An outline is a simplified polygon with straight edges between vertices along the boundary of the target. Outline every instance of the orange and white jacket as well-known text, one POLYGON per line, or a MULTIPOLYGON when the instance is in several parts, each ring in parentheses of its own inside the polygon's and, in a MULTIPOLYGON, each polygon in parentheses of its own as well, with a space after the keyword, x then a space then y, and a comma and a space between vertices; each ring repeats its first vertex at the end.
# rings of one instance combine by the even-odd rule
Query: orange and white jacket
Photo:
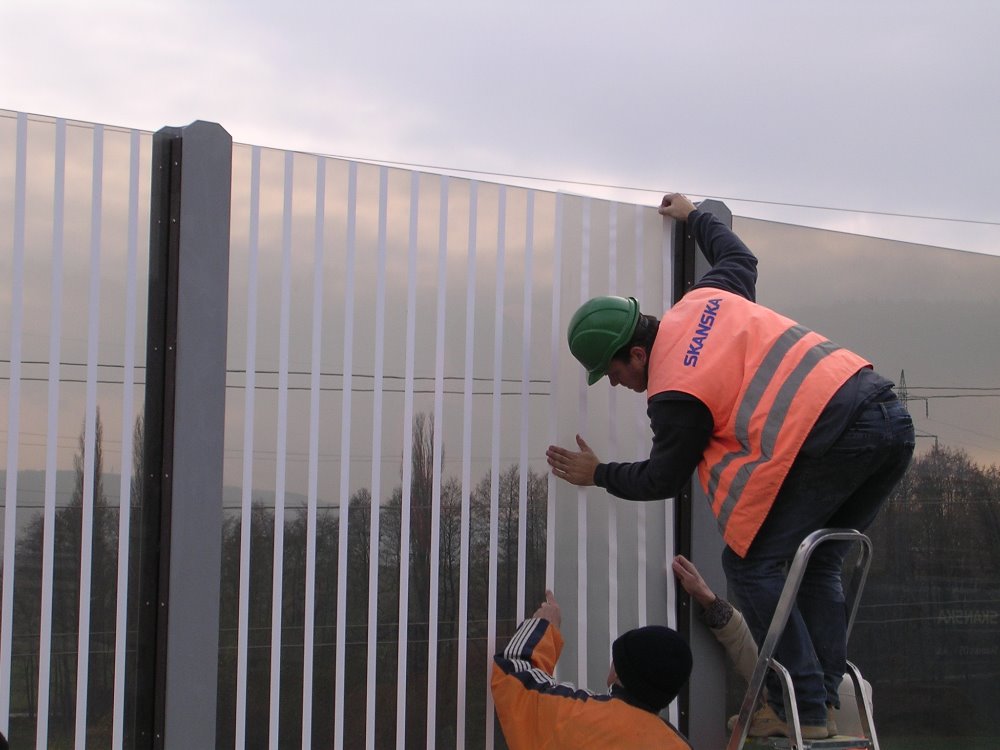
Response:
POLYGON ((570 749, 633 750, 690 750, 690 746, 679 732, 657 714, 629 704, 625 692, 617 689, 610 694, 598 694, 563 683, 557 683, 552 676, 564 642, 558 629, 546 619, 529 618, 522 623, 507 646, 493 658, 492 692, 496 711, 510 750, 570 749))

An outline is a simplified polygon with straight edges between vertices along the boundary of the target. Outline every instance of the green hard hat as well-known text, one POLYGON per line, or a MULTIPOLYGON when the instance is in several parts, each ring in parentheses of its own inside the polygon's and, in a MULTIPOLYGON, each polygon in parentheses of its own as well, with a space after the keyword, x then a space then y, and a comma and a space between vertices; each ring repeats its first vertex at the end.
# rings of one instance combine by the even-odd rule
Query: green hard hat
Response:
POLYGON ((568 341, 571 352, 587 371, 588 386, 594 384, 604 376, 614 354, 632 338, 639 316, 639 304, 633 297, 602 296, 590 299, 579 308, 573 316, 568 327, 568 341))

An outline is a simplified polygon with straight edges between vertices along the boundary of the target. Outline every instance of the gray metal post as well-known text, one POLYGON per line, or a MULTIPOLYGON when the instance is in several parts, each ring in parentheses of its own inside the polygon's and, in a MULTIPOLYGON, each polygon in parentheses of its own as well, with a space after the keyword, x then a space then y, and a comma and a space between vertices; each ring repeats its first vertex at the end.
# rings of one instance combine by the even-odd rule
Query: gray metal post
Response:
POLYGON ((150 274, 141 556, 137 649, 138 668, 134 746, 145 748, 214 748, 215 744, 222 513, 225 380, 228 298, 232 139, 220 125, 200 121, 182 128, 165 128, 155 134, 152 187, 150 274))

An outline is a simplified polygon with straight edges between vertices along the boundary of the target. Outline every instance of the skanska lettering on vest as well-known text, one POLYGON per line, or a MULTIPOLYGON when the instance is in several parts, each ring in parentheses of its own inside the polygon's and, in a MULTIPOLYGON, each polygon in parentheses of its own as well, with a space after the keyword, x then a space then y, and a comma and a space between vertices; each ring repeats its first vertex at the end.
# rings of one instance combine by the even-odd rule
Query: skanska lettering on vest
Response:
POLYGON ((684 367, 696 367, 702 349, 714 325, 722 301, 721 297, 708 300, 689 345, 683 361, 684 367))

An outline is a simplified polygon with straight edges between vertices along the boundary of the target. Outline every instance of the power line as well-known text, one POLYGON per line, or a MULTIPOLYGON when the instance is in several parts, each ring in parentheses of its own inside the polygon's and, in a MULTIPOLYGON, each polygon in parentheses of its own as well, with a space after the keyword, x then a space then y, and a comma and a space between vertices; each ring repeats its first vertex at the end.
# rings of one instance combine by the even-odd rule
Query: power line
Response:
POLYGON ((929 390, 971 391, 1000 391, 1000 386, 995 387, 969 386, 954 387, 948 386, 909 386, 910 389, 929 390))
MULTIPOLYGON (((302 370, 289 370, 286 374, 290 377, 311 377, 313 372, 302 370)), ((256 369, 252 371, 254 375, 279 376, 280 371, 269 369, 256 369)), ((491 376, 470 376, 469 380, 477 383, 484 382, 492 383, 495 379, 491 376)), ((321 371, 320 377, 331 378, 344 377, 344 373, 336 371, 321 371)), ((41 360, 21 360, 21 365, 48 366, 49 362, 41 360)), ((62 361, 57 364, 61 367, 87 367, 87 363, 62 361)), ((246 375, 248 371, 244 368, 226 368, 227 375, 246 375)), ((386 373, 381 376, 385 380, 403 381, 407 376, 386 373)), ((465 381, 465 375, 442 375, 442 381, 465 381)), ((98 368, 124 369, 124 365, 113 363, 96 363, 98 368)), ((413 381, 434 381, 437 376, 413 374, 413 381)), ((374 379, 376 375, 360 372, 353 372, 351 378, 362 379, 374 379)), ((533 384, 550 384, 552 380, 545 378, 529 378, 526 382, 533 384)), ((48 382, 48 377, 22 377, 21 381, 48 382)), ((522 383, 522 378, 500 377, 502 383, 522 383)), ((60 382, 85 383, 86 379, 76 378, 60 378, 60 382)), ((99 384, 124 384, 121 380, 97 379, 99 384)), ((138 371, 145 370, 145 365, 135 364, 134 369, 138 371)), ((12 360, 0 358, 0 364, 10 364, 12 360)), ((143 381, 137 381, 135 385, 143 385, 143 381)), ((9 377, 0 377, 0 380, 9 380, 9 377)))
MULTIPOLYGON (((484 170, 338 154, 299 152, 316 156, 376 165, 383 165, 424 171, 445 172, 557 184, 645 193, 660 195, 665 191, 660 189, 574 179, 537 176, 507 172, 497 172, 484 170)), ((736 196, 715 195, 701 191, 691 190, 687 194, 720 200, 782 207, 922 220, 989 226, 1000 226, 1000 221, 929 215, 791 202, 736 196)), ((104 124, 104 128, 120 132, 131 133, 132 129, 104 124)), ((66 120, 69 127, 89 127, 89 123, 72 120, 66 120)), ((29 115, 47 120, 45 116, 29 113, 29 115)), ((2 116, 10 118, 6 111, 2 116)), ((251 146, 254 144, 233 144, 251 146)))
MULTIPOLYGON (((1000 398, 1000 386, 907 386, 908 391, 950 391, 959 393, 936 394, 911 396, 910 399, 1000 398)), ((290 377, 311 377, 312 373, 304 370, 289 370, 286 374, 290 377)), ((96 381, 103 385, 124 385, 124 380, 100 378, 96 381)), ((533 385, 550 385, 552 380, 544 378, 529 378, 527 382, 533 385)), ((261 369, 252 371, 255 375, 276 376, 280 374, 277 370, 261 369)), ((320 371, 319 376, 326 378, 344 377, 343 373, 335 371, 320 371)), ((20 380, 30 382, 48 382, 48 377, 22 376, 20 380)), ((248 371, 244 368, 227 368, 226 375, 246 375, 248 371)), ((375 375, 361 372, 353 372, 352 379, 374 379, 375 375)), ((473 376, 469 379, 474 383, 493 382, 493 377, 473 376)), ((444 375, 442 381, 465 381, 465 375, 444 375)), ((48 366, 48 362, 37 360, 22 360, 23 365, 48 366)), ((406 377, 401 375, 383 374, 383 380, 403 381, 406 377)), ((84 378, 60 378, 60 382, 71 383, 87 383, 84 378)), ((98 363, 97 367, 122 369, 124 365, 113 363, 98 363)), ((71 362, 60 362, 59 366, 72 367, 85 367, 87 363, 71 362)), ((413 381, 433 381, 437 376, 429 376, 413 375, 413 381)), ((522 383, 520 378, 502 377, 501 383, 522 383)), ((275 386, 256 384, 254 388, 264 390, 276 390, 275 386)), ((288 390, 309 390, 307 386, 289 386, 288 390)), ((339 391, 339 388, 320 387, 320 391, 339 391)), ((10 359, 0 359, 0 364, 10 364, 10 359)), ((242 386, 227 383, 227 388, 238 388, 242 386)), ((134 381, 135 386, 145 385, 143 381, 134 381)), ((10 377, 0 376, 0 381, 8 381, 10 377)), ((135 370, 145 370, 144 366, 136 365, 135 370)), ((543 393, 533 393, 529 395, 547 395, 543 393)), ((371 390, 354 388, 355 391, 371 390)), ((389 392, 397 392, 391 389, 385 389, 389 392)))
MULTIPOLYGON (((316 154, 322 157, 426 171, 451 172, 497 178, 512 179, 606 189, 630 191, 662 195, 664 190, 643 187, 560 178, 544 177, 513 173, 498 172, 409 162, 330 154, 316 154)), ((699 191, 688 191, 693 195, 725 201, 731 201, 783 207, 870 215, 899 218, 992 226, 1000 226, 1000 221, 939 216, 831 206, 750 198, 735 196, 713 195, 699 191)))
MULTIPOLYGON (((984 398, 1000 398, 1000 392, 995 393, 973 393, 939 394, 923 396, 910 396, 909 400, 984 398)), ((95 382, 101 385, 125 385, 123 380, 98 378, 95 382)), ((254 390, 267 391, 277 391, 279 386, 255 383, 254 390)), ((47 377, 30 377, 21 376, 20 382, 49 382, 47 377)), ((87 380, 82 378, 60 378, 60 383, 86 384, 87 380)), ((343 392, 343 387, 320 386, 319 392, 343 392)), ((352 386, 351 393, 374 393, 374 387, 361 388, 352 386)), ((301 386, 289 385, 285 387, 289 391, 310 391, 312 386, 301 386)), ((413 394, 434 394, 434 390, 426 388, 415 388, 413 394)), ((382 388, 383 393, 405 393, 403 388, 382 388)), ((532 396, 551 395, 548 391, 530 390, 527 395, 532 396)), ((533 384, 551 384, 549 380, 534 378, 526 382, 533 384)), ((435 376, 414 376, 414 381, 433 381, 435 376)), ((444 376, 443 381, 464 381, 463 376, 444 376)), ((446 389, 442 392, 447 395, 464 394, 462 390, 446 389)), ((521 383, 521 379, 511 378, 501 378, 502 383, 521 383)), ((353 378, 373 379, 374 375, 354 373, 353 378)), ((382 375, 384 380, 404 380, 403 376, 382 375)), ((492 382, 493 378, 475 377, 470 379, 475 382, 492 382)), ((289 376, 307 377, 311 373, 299 372, 288 372, 289 376)), ((226 389, 242 389, 244 385, 230 383, 226 385, 226 389)), ((341 373, 320 373, 322 377, 342 377, 341 373)), ((521 391, 501 391, 500 395, 521 395, 521 391)), ((472 395, 493 395, 493 391, 474 391, 472 395)), ((271 371, 256 371, 256 375, 278 375, 271 371)), ((227 370, 227 374, 245 374, 245 370, 227 370)), ((135 381, 131 384, 135 387, 143 386, 145 381, 135 381)), ((988 388, 976 389, 968 388, 964 390, 992 391, 996 389, 988 388)), ((9 376, 0 376, 0 382, 10 380, 9 376)))
POLYGON ((987 393, 972 393, 968 394, 944 394, 924 396, 918 397, 922 399, 947 399, 970 398, 995 398, 1000 397, 1000 393, 991 394, 987 393))

